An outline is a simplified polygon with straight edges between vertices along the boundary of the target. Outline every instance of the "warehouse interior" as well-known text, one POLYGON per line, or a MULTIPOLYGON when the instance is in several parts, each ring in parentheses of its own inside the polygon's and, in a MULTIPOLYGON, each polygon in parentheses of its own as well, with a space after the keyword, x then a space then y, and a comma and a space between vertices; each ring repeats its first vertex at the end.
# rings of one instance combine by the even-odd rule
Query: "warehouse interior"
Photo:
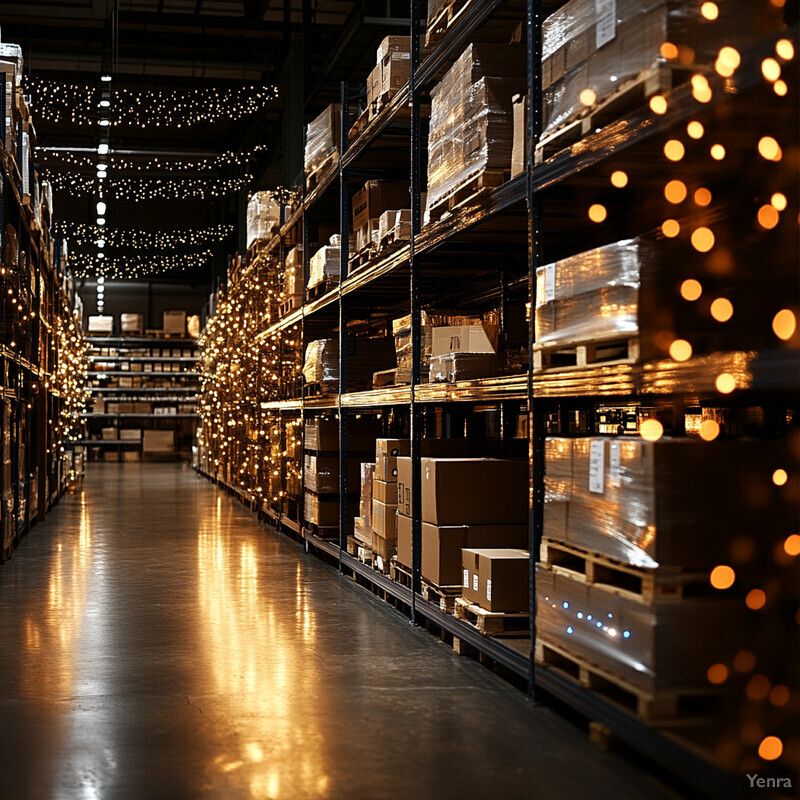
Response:
POLYGON ((2 434, 0 544, 0 796, 12 798, 529 798, 796 798, 800 781, 800 241, 798 0, 1 0, 0 45, 4 118, 0 139, 2 434))

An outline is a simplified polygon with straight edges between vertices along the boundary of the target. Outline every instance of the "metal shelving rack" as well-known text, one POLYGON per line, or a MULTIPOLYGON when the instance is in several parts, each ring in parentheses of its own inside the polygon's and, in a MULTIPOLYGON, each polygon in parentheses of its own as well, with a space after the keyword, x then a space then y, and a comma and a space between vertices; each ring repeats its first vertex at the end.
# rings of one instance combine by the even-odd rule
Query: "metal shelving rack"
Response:
MULTIPOLYGON (((189 446, 183 423, 200 419, 196 413, 157 414, 152 411, 152 404, 168 403, 175 406, 195 402, 199 391, 200 371, 188 370, 184 366, 198 363, 196 355, 188 356, 183 354, 187 350, 196 351, 196 340, 188 338, 167 338, 132 336, 89 336, 85 338, 92 351, 88 357, 89 369, 86 374, 87 381, 121 377, 138 378, 145 380, 167 379, 180 381, 178 385, 166 387, 91 386, 89 397, 110 402, 147 402, 151 404, 150 413, 115 413, 87 411, 80 416, 86 423, 121 429, 129 427, 128 423, 136 423, 163 429, 166 422, 178 435, 187 441, 181 449, 179 437, 178 447, 182 453, 189 446), (161 365, 180 364, 180 371, 144 371, 144 364, 161 365), (181 356, 151 355, 155 350, 181 349, 181 356), (118 366, 128 363, 129 369, 93 369, 96 364, 118 366), (150 355, 127 355, 126 350, 135 352, 149 348, 150 355), (102 355, 100 349, 117 351, 115 355, 102 355), (132 364, 142 364, 142 372, 130 369, 132 364)), ((141 454, 142 440, 105 440, 93 437, 91 433, 80 443, 96 453, 134 451, 141 454)))
MULTIPOLYGON (((596 400, 621 404, 633 401, 674 403, 679 408, 684 397, 720 399, 713 379, 722 371, 736 376, 737 390, 730 403, 767 395, 783 400, 796 396, 799 361, 797 350, 719 352, 680 363, 670 360, 539 373, 533 373, 533 319, 528 322, 528 373, 449 384, 421 384, 420 320, 423 297, 421 286, 431 264, 446 259, 448 246, 458 254, 486 236, 507 235, 509 224, 526 257, 516 264, 516 286, 523 285, 528 299, 536 296, 536 269, 541 265, 548 229, 546 208, 550 191, 593 181, 593 170, 630 159, 648 159, 661 138, 700 113, 712 119, 727 113, 737 96, 756 91, 764 83, 757 68, 740 69, 733 78, 709 77, 715 99, 700 111, 688 85, 670 91, 668 112, 656 117, 645 107, 628 115, 610 130, 601 129, 535 166, 534 151, 542 131, 541 29, 544 18, 562 2, 498 0, 472 3, 424 60, 419 51, 421 0, 410 0, 412 78, 353 142, 348 142, 350 94, 346 82, 341 88, 340 164, 322 177, 266 248, 274 252, 287 241, 303 243, 307 279, 309 259, 309 222, 319 213, 339 221, 342 273, 338 288, 290 313, 262 334, 264 340, 299 322, 303 326, 305 341, 320 337, 313 331, 339 324, 340 392, 326 397, 290 397, 261 404, 263 412, 303 418, 319 412, 338 412, 340 429, 340 524, 338 541, 324 541, 302 526, 302 518, 293 521, 271 507, 257 505, 255 498, 229 486, 273 525, 303 539, 305 547, 333 560, 339 568, 379 595, 399 602, 417 623, 427 625, 460 641, 525 682, 530 699, 557 698, 590 720, 600 722, 629 747, 704 795, 729 799, 742 796, 742 782, 672 735, 648 727, 632 714, 553 669, 535 665, 531 647, 536 638, 536 615, 531 614, 530 639, 522 651, 503 640, 487 636, 423 599, 420 590, 420 444, 429 407, 495 405, 505 420, 518 409, 527 414, 531 497, 529 521, 531 608, 536 609, 535 566, 542 536, 544 504, 544 445, 548 415, 562 413, 565 408, 586 409, 596 400), (527 165, 525 173, 488 192, 480 209, 457 210, 449 219, 423 228, 420 203, 425 153, 424 103, 427 90, 495 13, 502 8, 518 10, 526 30, 529 99, 527 165), (412 588, 405 587, 347 554, 347 439, 349 414, 374 411, 402 414, 410 429, 414 489, 412 588), (392 167, 380 168, 381 153, 377 143, 395 127, 403 131, 409 124, 412 233, 410 244, 348 275, 349 181, 387 175, 392 167), (377 301, 407 296, 412 317, 412 385, 348 392, 346 322, 361 293, 377 301), (336 209, 329 199, 339 197, 336 209)), ((754 48, 748 63, 755 65, 775 47, 772 40, 754 48)), ((584 251, 594 245, 583 243, 577 248, 584 251)), ((795 28, 787 34, 797 42, 795 28)))

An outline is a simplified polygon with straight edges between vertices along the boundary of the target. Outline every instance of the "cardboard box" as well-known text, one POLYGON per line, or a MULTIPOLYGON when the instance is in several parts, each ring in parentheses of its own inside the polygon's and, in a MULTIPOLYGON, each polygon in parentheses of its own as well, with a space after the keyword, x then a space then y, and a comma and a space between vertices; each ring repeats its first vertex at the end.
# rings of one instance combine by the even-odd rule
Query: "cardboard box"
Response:
POLYGON ((436 356, 454 353, 496 353, 497 343, 498 327, 491 325, 462 325, 458 326, 446 326, 432 328, 432 355, 436 356))
POLYGON ((527 165, 526 155, 527 151, 527 95, 516 95, 513 100, 513 141, 511 167, 511 179, 526 171, 527 165))
POLYGON ((120 459, 120 453, 115 450, 108 450, 103 452, 103 460, 107 462, 118 462, 120 459))
POLYGON ((398 486, 396 479, 390 482, 381 480, 374 478, 372 486, 373 498, 382 503, 390 505, 397 506, 398 486))
POLYGON ((387 95, 391 97, 409 81, 411 61, 409 52, 391 52, 383 60, 381 67, 381 87, 379 97, 387 95))
POLYGON ((310 522, 320 527, 338 527, 339 523, 339 503, 338 498, 332 499, 325 499, 311 492, 305 492, 305 519, 310 522))
POLYGON ((148 402, 139 401, 135 401, 133 404, 134 409, 132 413, 139 414, 152 414, 153 408, 152 403, 148 402))
MULTIPOLYGON (((316 493, 325 494, 338 494, 340 489, 340 463, 338 454, 322 455, 313 452, 304 454, 304 472, 305 488, 316 493)), ((359 490, 361 479, 361 464, 359 458, 348 458, 348 490, 353 493, 359 490)))
POLYGON ((100 399, 94 398, 91 402, 92 413, 101 414, 106 413, 106 403, 104 399, 100 399))
POLYGON ((143 452, 148 453, 171 453, 175 451, 175 432, 172 430, 145 430, 143 434, 143 452))
POLYGON ((422 521, 440 525, 477 524, 525 524, 528 516, 528 462, 506 459, 485 459, 479 458, 459 459, 424 458, 421 464, 422 476, 422 521))
POLYGON ((114 320, 113 316, 105 315, 96 315, 88 317, 88 333, 92 334, 107 335, 113 335, 113 324, 114 320))
POLYGON ((140 462, 140 454, 138 450, 126 450, 122 452, 122 460, 125 462, 140 462))
POLYGON ((391 35, 384 38, 381 42, 377 50, 376 57, 376 63, 382 63, 387 56, 399 55, 410 58, 411 36, 399 36, 391 35))
POLYGON ((165 333, 184 335, 186 334, 186 311, 182 310, 173 310, 163 312, 163 328, 165 333))
MULTIPOLYGON (((398 513, 396 522, 397 528, 397 559, 399 563, 409 568, 412 567, 413 550, 412 537, 412 519, 398 513)), ((461 554, 459 549, 459 569, 461 554)))
MULTIPOLYGON (((338 451, 339 441, 339 420, 331 417, 316 417, 305 422, 304 431, 304 446, 306 450, 317 451, 338 451)), ((377 437, 380 433, 380 421, 374 416, 365 416, 358 419, 349 419, 348 424, 348 449, 351 454, 358 452, 368 453, 373 451, 377 437)))
POLYGON ((369 106, 376 101, 380 95, 382 80, 382 66, 379 62, 369 74, 367 78, 367 102, 369 106))
POLYGON ((119 432, 119 439, 123 441, 140 441, 142 437, 142 431, 139 429, 121 429, 119 432))
POLYGON ((397 510, 396 506, 382 503, 373 498, 372 507, 372 525, 373 533, 384 538, 391 543, 395 543, 397 538, 397 510))
POLYGON ((467 548, 462 551, 462 588, 465 599, 493 612, 518 612, 527 611, 529 607, 529 571, 530 553, 525 550, 510 548, 467 548))
POLYGON ((118 429, 113 427, 105 427, 101 429, 101 434, 102 440, 107 441, 111 441, 119 439, 118 433, 118 429))
POLYGON ((398 473, 397 470, 397 457, 381 453, 376 455, 376 461, 375 478, 382 481, 391 482, 396 482, 398 473))
POLYGON ((119 402, 117 405, 117 413, 122 414, 135 414, 135 406, 134 402, 127 402, 119 402))
POLYGON ((462 580, 462 548, 513 548, 526 549, 529 541, 529 533, 527 525, 484 525, 438 526, 428 523, 422 523, 421 536, 421 574, 424 579, 438 586, 459 585, 462 580))
POLYGON ((409 181, 384 181, 370 180, 358 191, 353 195, 352 204, 352 219, 354 231, 367 224, 370 219, 378 219, 385 210, 396 208, 404 208, 409 206, 409 181))
POLYGON ((376 456, 383 454, 394 456, 410 456, 410 439, 393 439, 381 438, 376 440, 375 445, 375 450, 376 456))
POLYGON ((122 313, 120 316, 121 331, 125 332, 134 331, 144 331, 144 317, 142 314, 132 313, 122 313))
POLYGON ((386 571, 390 560, 396 553, 396 540, 389 541, 376 533, 373 533, 372 551, 376 558, 381 560, 375 564, 382 571, 386 571))

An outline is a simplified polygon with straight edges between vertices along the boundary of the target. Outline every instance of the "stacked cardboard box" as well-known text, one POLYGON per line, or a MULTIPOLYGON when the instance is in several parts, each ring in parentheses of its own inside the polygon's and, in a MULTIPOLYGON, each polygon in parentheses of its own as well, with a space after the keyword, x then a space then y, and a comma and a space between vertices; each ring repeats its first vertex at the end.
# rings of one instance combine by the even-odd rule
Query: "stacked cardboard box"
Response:
POLYGON ((114 320, 113 316, 107 315, 93 315, 88 318, 88 333, 96 335, 107 335, 109 336, 113 334, 113 328, 114 320))
POLYGON ((580 97, 585 90, 593 92, 597 102, 601 102, 645 70, 664 60, 661 47, 665 42, 677 44, 679 64, 690 65, 695 72, 700 64, 712 66, 722 45, 741 47, 782 28, 781 16, 776 3, 754 3, 749 0, 727 0, 724 12, 712 21, 704 17, 700 4, 691 0, 620 0, 600 4, 593 0, 571 0, 544 21, 542 32, 542 74, 545 133, 554 131, 577 118, 587 110, 580 97))
POLYGON ((373 539, 372 528, 372 516, 373 482, 375 467, 375 462, 361 463, 361 490, 359 508, 359 514, 354 523, 354 535, 356 539, 367 547, 371 548, 373 539))
MULTIPOLYGON (((374 372, 391 368, 394 359, 394 351, 391 339, 355 337, 348 340, 350 349, 347 357, 348 391, 371 387, 374 372)), ((334 386, 339 382, 339 341, 334 339, 312 341, 307 346, 303 372, 306 383, 328 383, 334 386)))
POLYGON ((144 331, 144 317, 142 314, 132 313, 122 313, 120 316, 120 324, 122 332, 144 331))
POLYGON ((269 239, 272 234, 280 225, 280 207, 272 192, 266 191, 254 192, 248 202, 247 209, 247 248, 251 248, 255 243, 269 239))
POLYGON ((284 276, 283 289, 284 301, 291 301, 298 302, 302 300, 303 288, 303 274, 304 270, 303 249, 302 244, 289 251, 286 257, 284 267, 284 276))
MULTIPOLYGON (((358 191, 353 196, 352 201, 353 251, 351 255, 353 259, 360 255, 366 250, 377 252, 380 239, 380 226, 381 216, 386 212, 392 212, 396 221, 398 209, 405 209, 410 203, 408 181, 388 181, 370 180, 358 191)), ((410 215, 410 210, 406 213, 410 215)))
POLYGON ((398 457, 410 455, 410 440, 390 439, 377 439, 375 453, 376 458, 373 485, 372 513, 373 553, 386 563, 396 551, 397 545, 398 461, 398 457))
POLYGON ((482 323, 478 324, 435 327, 432 331, 431 355, 429 365, 429 382, 453 382, 497 375, 500 368, 497 353, 498 329, 496 325, 482 323))
POLYGON ((441 206, 458 187, 487 170, 509 171, 512 152, 512 97, 524 89, 524 50, 517 44, 501 45, 471 43, 456 63, 432 91, 428 163, 428 190, 425 214, 425 223, 431 221, 431 212, 441 206))
POLYGON ((338 284, 341 275, 340 248, 340 237, 337 233, 330 237, 329 244, 324 246, 314 253, 310 260, 309 275, 307 288, 311 289, 326 284, 338 284))

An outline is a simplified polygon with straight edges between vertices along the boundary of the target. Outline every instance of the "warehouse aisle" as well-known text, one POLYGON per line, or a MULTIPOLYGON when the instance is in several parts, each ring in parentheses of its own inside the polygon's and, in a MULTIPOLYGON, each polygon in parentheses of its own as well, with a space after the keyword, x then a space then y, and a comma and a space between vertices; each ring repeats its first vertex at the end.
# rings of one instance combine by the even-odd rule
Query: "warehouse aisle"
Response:
POLYGON ((82 490, 64 500, 0 570, 0 797, 20 800, 256 798, 377 800, 381 798, 577 798, 671 798, 629 762, 593 749, 582 733, 547 709, 530 709, 521 695, 475 663, 463 659, 285 539, 263 529, 243 507, 182 465, 92 464, 82 490))

